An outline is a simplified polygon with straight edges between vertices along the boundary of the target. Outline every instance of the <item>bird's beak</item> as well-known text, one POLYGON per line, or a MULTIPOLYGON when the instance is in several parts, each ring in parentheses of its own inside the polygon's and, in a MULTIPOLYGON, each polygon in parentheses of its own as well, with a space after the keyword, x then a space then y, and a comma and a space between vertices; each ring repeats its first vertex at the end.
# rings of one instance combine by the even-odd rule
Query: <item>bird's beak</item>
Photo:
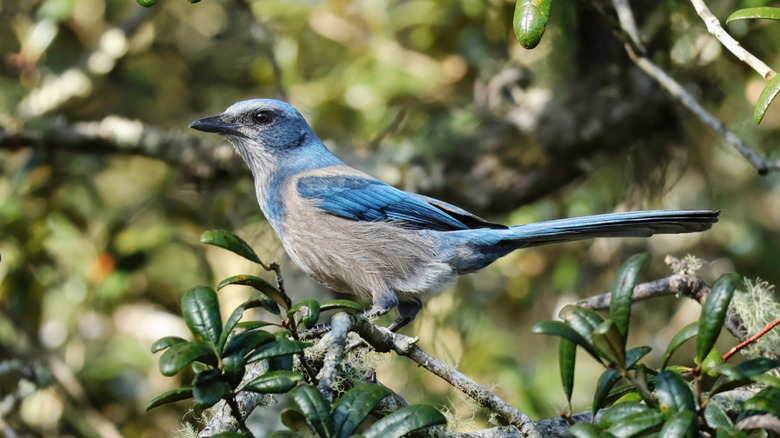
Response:
POLYGON ((221 116, 213 116, 200 119, 193 122, 189 125, 189 127, 200 131, 219 134, 240 135, 242 134, 238 131, 240 125, 223 121, 221 116))

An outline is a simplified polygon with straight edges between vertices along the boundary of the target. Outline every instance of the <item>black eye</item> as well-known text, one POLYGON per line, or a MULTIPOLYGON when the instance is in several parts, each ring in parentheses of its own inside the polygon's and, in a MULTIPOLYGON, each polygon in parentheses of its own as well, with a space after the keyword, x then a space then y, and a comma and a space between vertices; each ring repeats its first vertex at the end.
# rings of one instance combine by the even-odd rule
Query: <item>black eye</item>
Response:
POLYGON ((261 124, 267 124, 271 122, 272 118, 272 116, 270 112, 266 111, 259 111, 253 115, 253 118, 256 123, 261 124))

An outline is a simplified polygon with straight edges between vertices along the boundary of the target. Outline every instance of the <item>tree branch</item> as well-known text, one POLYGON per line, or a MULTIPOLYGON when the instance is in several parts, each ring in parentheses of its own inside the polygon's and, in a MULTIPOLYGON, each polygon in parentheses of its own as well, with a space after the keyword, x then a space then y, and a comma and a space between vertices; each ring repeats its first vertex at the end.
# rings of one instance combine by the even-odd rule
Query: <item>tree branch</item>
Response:
POLYGON ((692 5, 705 24, 708 31, 719 40, 721 44, 725 47, 740 60, 752 68, 767 80, 771 80, 776 76, 776 72, 769 67, 762 61, 743 48, 739 43, 724 30, 719 21, 706 5, 703 0, 691 0, 692 5))

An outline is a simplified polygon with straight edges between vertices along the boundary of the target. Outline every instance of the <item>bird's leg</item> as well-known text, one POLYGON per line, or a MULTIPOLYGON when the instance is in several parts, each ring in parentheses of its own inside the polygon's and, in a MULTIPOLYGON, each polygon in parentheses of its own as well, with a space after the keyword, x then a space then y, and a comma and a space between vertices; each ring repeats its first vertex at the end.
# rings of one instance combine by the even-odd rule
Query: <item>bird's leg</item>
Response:
POLYGON ((371 308, 365 311, 362 315, 366 318, 369 319, 384 315, 400 304, 397 296, 393 290, 388 288, 380 292, 374 292, 372 295, 372 300, 373 304, 371 308))
POLYGON ((412 321, 413 321, 416 316, 422 308, 422 304, 420 300, 414 297, 412 300, 406 301, 400 301, 398 305, 399 317, 388 326, 389 330, 396 332, 403 327, 412 321))

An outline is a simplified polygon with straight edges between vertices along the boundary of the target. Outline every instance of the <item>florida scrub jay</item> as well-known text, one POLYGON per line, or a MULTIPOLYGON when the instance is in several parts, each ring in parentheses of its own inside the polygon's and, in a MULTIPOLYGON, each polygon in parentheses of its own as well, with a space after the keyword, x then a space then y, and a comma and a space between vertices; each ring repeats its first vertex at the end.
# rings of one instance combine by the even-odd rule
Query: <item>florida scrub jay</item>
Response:
POLYGON ((598 237, 646 237, 658 233, 684 233, 708 230, 716 220, 719 212, 708 210, 664 210, 617 213, 548 221, 510 227, 489 222, 460 208, 433 198, 402 191, 348 166, 331 153, 314 133, 300 113, 286 102, 268 99, 255 99, 236 103, 219 115, 194 121, 189 127, 206 132, 217 133, 229 141, 251 169, 260 207, 291 258, 310 277, 336 291, 356 294, 372 299, 371 315, 382 315, 397 306, 401 315, 388 327, 395 331, 412 321, 421 308, 423 299, 445 289, 460 275, 477 271, 510 252, 521 248, 598 237))

